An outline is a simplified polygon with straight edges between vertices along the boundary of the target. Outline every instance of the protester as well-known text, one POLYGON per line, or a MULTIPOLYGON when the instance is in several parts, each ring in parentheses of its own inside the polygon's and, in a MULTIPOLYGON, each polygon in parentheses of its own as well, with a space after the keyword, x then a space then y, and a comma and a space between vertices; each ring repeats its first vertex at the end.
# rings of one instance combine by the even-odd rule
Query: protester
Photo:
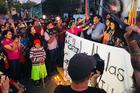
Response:
POLYGON ((29 38, 27 37, 27 33, 26 32, 22 34, 21 37, 21 43, 23 50, 26 50, 23 52, 26 52, 27 47, 28 49, 29 42, 29 38))
POLYGON ((20 56, 20 62, 22 63, 21 68, 22 68, 23 76, 26 77, 30 76, 29 72, 30 74, 31 62, 29 60, 29 52, 30 48, 29 50, 29 44, 30 42, 26 32, 25 32, 23 33, 22 33, 20 41, 21 43, 20 56))
POLYGON ((3 33, 5 29, 5 27, 6 26, 2 25, 0 27, 0 42, 3 38, 3 33))
POLYGON ((34 42, 34 46, 31 48, 30 53, 30 57, 32 64, 32 66, 31 79, 35 81, 35 85, 38 86, 39 86, 39 80, 42 79, 43 87, 45 87, 44 80, 44 79, 47 75, 47 73, 45 63, 46 54, 44 49, 41 45, 41 43, 39 39, 35 39, 34 42))
POLYGON ((7 30, 3 32, 3 36, 4 38, 1 43, 2 43, 3 46, 7 54, 8 61, 10 69, 9 71, 10 73, 10 77, 12 77, 12 79, 17 80, 21 79, 20 78, 20 64, 19 59, 20 55, 19 57, 20 51, 19 50, 21 46, 20 43, 20 38, 19 37, 15 37, 15 39, 12 39, 12 34, 10 30, 7 30))
POLYGON ((26 32, 26 23, 23 21, 19 20, 19 21, 17 25, 17 29, 16 27, 18 34, 20 34, 21 35, 26 32))
MULTIPOLYGON (((94 87, 89 87, 88 84, 89 79, 93 78, 91 79, 94 80, 96 82, 98 77, 100 76, 100 72, 98 71, 95 72, 97 73, 93 73, 92 71, 95 67, 97 63, 94 57, 92 56, 87 56, 89 55, 82 53, 78 53, 80 54, 75 54, 70 60, 68 67, 68 73, 71 79, 72 79, 72 83, 68 86, 65 86, 61 85, 57 86, 54 92, 55 93, 107 93, 102 89, 94 87)), ((95 85, 96 87, 96 84, 95 85)))
POLYGON ((40 37, 36 32, 35 28, 32 26, 29 28, 29 37, 30 43, 29 47, 31 48, 33 45, 34 40, 36 39, 40 39, 40 37))
MULTIPOLYGON (((78 19, 77 17, 77 21, 76 26, 81 29, 84 27, 84 22, 83 24, 84 20, 84 18, 83 20, 80 16, 78 19)), ((77 36, 81 36, 81 32, 78 32, 77 36)))
POLYGON ((127 25, 129 25, 128 21, 128 17, 125 17, 123 20, 123 22, 127 25))
POLYGON ((13 34, 17 34, 15 25, 13 20, 8 19, 5 23, 5 28, 3 29, 8 30, 10 30, 13 34))
POLYGON ((101 22, 101 17, 99 15, 95 15, 93 19, 93 26, 92 26, 88 29, 87 33, 91 39, 92 40, 98 42, 102 42, 102 39, 103 33, 105 29, 105 25, 102 23, 101 22))
POLYGON ((52 73, 53 75, 56 71, 56 66, 58 58, 58 48, 57 35, 56 37, 57 32, 54 27, 53 23, 51 22, 49 22, 47 26, 47 29, 44 34, 45 41, 47 42, 47 48, 48 52, 47 50, 48 54, 48 62, 45 64, 47 64, 48 74, 50 77, 52 73))
POLYGON ((40 21, 39 20, 35 20, 34 23, 34 28, 37 34, 37 35, 42 36, 43 36, 44 30, 42 26, 40 21))
MULTIPOLYGON (((20 22, 13 21, 9 19, 8 18, 4 25, 3 23, 0 27, 0 40, 2 40, 2 44, 5 50, 5 51, 0 51, 0 68, 6 75, 8 74, 9 78, 12 76, 13 79, 14 74, 18 75, 19 76, 21 72, 19 64, 19 60, 21 60, 21 58, 19 48, 21 49, 20 44, 21 42, 22 48, 22 54, 25 54, 26 65, 24 70, 23 73, 24 74, 26 79, 29 78, 27 74, 31 75, 32 71, 28 71, 32 69, 32 68, 29 56, 30 55, 29 50, 34 47, 36 49, 34 44, 34 40, 39 39, 40 44, 40 48, 37 49, 43 48, 46 52, 47 57, 44 55, 43 63, 42 61, 43 67, 46 61, 46 68, 42 67, 44 69, 48 68, 47 69, 48 73, 46 73, 50 76, 52 76, 57 73, 57 67, 63 67, 64 55, 65 36, 65 32, 67 31, 73 34, 78 36, 78 33, 83 31, 84 35, 84 38, 93 41, 118 47, 122 47, 126 45, 125 44, 123 36, 125 31, 123 31, 118 28, 118 24, 116 24, 116 20, 112 20, 112 19, 111 15, 107 15, 105 19, 106 21, 106 26, 102 23, 101 19, 102 19, 99 15, 95 15, 93 19, 92 18, 93 24, 93 26, 90 22, 89 16, 84 18, 85 19, 79 18, 76 20, 78 21, 75 26, 75 20, 73 20, 72 16, 68 17, 65 21, 60 18, 62 17, 51 15, 44 20, 44 19, 35 18, 25 19, 22 18, 18 20, 20 22), (10 73, 5 73, 5 67, 9 71, 10 71, 10 73), (17 71, 12 74, 11 74, 12 70, 17 71), (16 67, 12 67, 11 64, 16 65, 16 67), (11 63, 14 61, 18 62, 18 63, 11 63), (66 24, 70 24, 71 27, 67 27, 69 26, 66 24), (14 58, 9 56, 14 55, 14 58), (7 56, 4 52, 5 52, 6 50, 7 56), (6 55, 8 60, 7 62, 6 57, 6 55), (10 69, 10 70, 8 68, 8 64, 10 69), (19 35, 16 34, 19 33, 19 35), (17 38, 20 37, 22 38, 17 38)), ((73 89, 73 85, 79 85, 78 87, 85 83, 89 78, 95 80, 93 85, 96 86, 96 81, 99 76, 100 76, 100 72, 97 71, 98 74, 93 75, 93 77, 87 76, 86 80, 81 83, 75 83, 75 80, 73 80, 71 86, 63 87, 65 86, 57 86, 59 87, 55 89, 57 90, 61 89, 61 87, 67 88, 71 90, 73 89), (95 79, 96 75, 98 77, 95 79)), ((133 80, 138 81, 137 76, 136 77, 138 70, 134 70, 134 76, 133 80)), ((127 20, 123 20, 128 26, 128 20, 126 19, 127 20)), ((136 58, 132 56, 133 59, 138 59, 136 58)), ((37 81, 36 85, 39 85, 37 81)), ((34 60, 31 59, 32 63, 34 60)), ((137 65, 136 67, 140 65, 135 64, 137 65)), ((129 42, 131 41, 130 39, 129 42)), ((130 46, 131 47, 134 45, 130 46)), ((34 68, 34 63, 33 66, 34 68)), ((45 73, 47 72, 42 72, 45 73)), ((89 89, 85 90, 86 91, 89 89)))
POLYGON ((62 67, 63 67, 64 51, 65 37, 66 28, 64 24, 63 26, 63 22, 62 19, 60 17, 56 17, 56 20, 55 21, 57 22, 56 26, 56 30, 58 33, 58 40, 57 38, 58 46, 58 54, 59 56, 57 62, 57 66, 62 67))
MULTIPOLYGON (((0 77, 0 85, 1 83, 0 89, 0 93, 9 93, 9 86, 10 88, 9 83, 9 78, 7 77, 0 77)), ((4 73, 0 73, 2 75, 4 73)))
POLYGON ((72 21, 70 24, 70 29, 66 31, 69 32, 77 36, 78 36, 78 33, 83 31, 83 29, 78 27, 75 25, 75 21, 72 21))
POLYGON ((117 38, 117 33, 119 32, 118 29, 119 29, 117 24, 114 20, 110 20, 110 28, 106 31, 104 33, 103 39, 103 43, 106 44, 114 46, 117 38))
POLYGON ((16 93, 14 92, 19 93, 24 93, 25 90, 23 85, 18 82, 18 83, 13 80, 8 78, 8 76, 4 75, 3 72, 0 72, 0 93, 16 93), (10 90, 11 90, 11 91, 10 92, 10 90))
POLYGON ((133 74, 134 74, 133 78, 135 82, 134 81, 135 88, 134 89, 134 93, 140 93, 140 41, 138 40, 139 41, 134 40, 132 36, 134 35, 131 35, 135 32, 139 37, 140 35, 140 29, 136 26, 129 26, 127 29, 127 31, 124 36, 125 36, 125 38, 129 47, 130 52, 131 56, 131 63, 134 70, 133 74))
POLYGON ((9 66, 6 55, 3 50, 4 50, 2 46, 0 46, 0 71, 5 72, 6 74, 6 72, 9 67, 9 66))
POLYGON ((89 28, 92 24, 91 25, 91 20, 90 16, 86 16, 85 19, 85 23, 83 27, 82 27, 84 31, 83 34, 85 39, 89 39, 88 38, 87 32, 89 28))
POLYGON ((105 20, 105 24, 106 26, 105 30, 103 34, 103 44, 107 44, 108 40, 109 40, 109 36, 108 31, 109 33, 110 27, 111 19, 109 18, 105 20))

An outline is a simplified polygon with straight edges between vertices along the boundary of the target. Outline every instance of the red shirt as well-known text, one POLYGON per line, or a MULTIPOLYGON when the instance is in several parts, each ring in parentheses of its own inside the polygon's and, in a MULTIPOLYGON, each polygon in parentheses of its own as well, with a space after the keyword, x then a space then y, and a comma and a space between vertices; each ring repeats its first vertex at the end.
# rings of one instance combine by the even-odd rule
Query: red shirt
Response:
MULTIPOLYGON (((15 51, 10 51, 7 49, 5 49, 6 52, 8 56, 9 61, 10 60, 18 60, 19 59, 19 55, 20 53, 18 47, 17 47, 15 51)), ((4 39, 2 42, 3 47, 7 45, 11 46, 12 48, 14 40, 12 39, 8 41, 4 39)))
POLYGON ((40 35, 41 35, 41 27, 35 26, 34 27, 34 28, 37 34, 40 35))

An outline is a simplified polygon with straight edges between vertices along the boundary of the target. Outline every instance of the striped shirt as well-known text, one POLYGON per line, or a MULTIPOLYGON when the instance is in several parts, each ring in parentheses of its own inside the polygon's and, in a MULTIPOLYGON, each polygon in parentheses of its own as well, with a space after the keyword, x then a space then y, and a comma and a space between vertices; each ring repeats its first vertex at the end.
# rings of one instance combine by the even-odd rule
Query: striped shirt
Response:
POLYGON ((30 58, 33 65, 44 64, 45 62, 46 55, 45 51, 43 47, 38 48, 32 47, 30 51, 30 58))

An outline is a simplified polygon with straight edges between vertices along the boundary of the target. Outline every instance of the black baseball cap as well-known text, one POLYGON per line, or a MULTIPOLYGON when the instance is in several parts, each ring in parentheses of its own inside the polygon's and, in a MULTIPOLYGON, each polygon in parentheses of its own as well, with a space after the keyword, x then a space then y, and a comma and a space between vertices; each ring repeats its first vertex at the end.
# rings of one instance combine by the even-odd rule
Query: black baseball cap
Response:
POLYGON ((80 80, 86 78, 96 66, 97 63, 94 57, 95 56, 90 56, 84 53, 80 53, 76 54, 70 59, 68 67, 68 73, 72 80, 80 80))

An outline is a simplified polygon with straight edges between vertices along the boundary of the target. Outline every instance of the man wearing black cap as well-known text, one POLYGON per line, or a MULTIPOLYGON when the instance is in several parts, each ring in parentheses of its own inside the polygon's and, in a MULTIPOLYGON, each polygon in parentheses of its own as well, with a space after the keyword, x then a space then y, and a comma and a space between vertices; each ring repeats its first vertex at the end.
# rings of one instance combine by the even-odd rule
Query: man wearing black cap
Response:
POLYGON ((91 79, 91 78, 96 81, 99 76, 100 76, 100 72, 99 71, 95 71, 98 73, 96 74, 95 74, 91 71, 95 68, 96 64, 96 61, 94 57, 92 56, 87 56, 89 55, 82 53, 78 53, 80 54, 75 54, 70 60, 68 68, 68 73, 72 80, 72 81, 71 85, 67 86, 63 86, 61 85, 57 86, 54 92, 55 93, 107 93, 102 89, 101 89, 93 87, 89 87, 88 84, 89 79, 91 79))

